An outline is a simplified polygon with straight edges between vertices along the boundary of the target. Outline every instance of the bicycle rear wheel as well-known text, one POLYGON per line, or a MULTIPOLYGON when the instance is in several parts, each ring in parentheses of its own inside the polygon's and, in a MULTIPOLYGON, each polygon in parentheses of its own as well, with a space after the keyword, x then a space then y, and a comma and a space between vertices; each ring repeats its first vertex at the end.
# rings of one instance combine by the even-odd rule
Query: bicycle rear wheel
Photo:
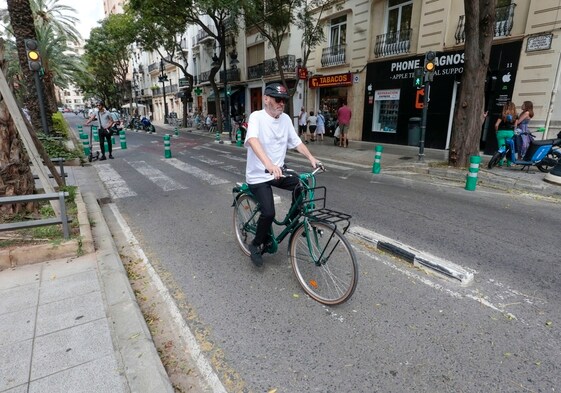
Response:
POLYGON ((307 234, 305 224, 296 229, 291 239, 289 247, 289 258, 294 272, 298 281, 306 293, 315 300, 326 305, 336 305, 344 302, 352 296, 356 288, 358 277, 358 268, 355 255, 349 242, 332 224, 319 221, 309 221, 307 234))
POLYGON ((233 214, 233 221, 234 229, 239 246, 245 254, 249 256, 250 252, 248 246, 254 239, 257 226, 257 221, 260 215, 256 213, 258 209, 256 200, 249 195, 241 195, 236 201, 233 214))

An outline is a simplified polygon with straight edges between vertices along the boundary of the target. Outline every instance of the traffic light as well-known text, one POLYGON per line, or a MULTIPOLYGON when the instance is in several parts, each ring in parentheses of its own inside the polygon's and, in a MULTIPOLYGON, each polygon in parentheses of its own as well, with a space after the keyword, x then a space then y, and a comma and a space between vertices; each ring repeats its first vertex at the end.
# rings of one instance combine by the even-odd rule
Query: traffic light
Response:
POLYGON ((425 82, 431 82, 433 81, 436 64, 435 65, 436 54, 434 51, 430 51, 425 54, 424 68, 425 74, 425 82))
POLYGON ((419 89, 423 87, 423 77, 424 71, 423 73, 423 68, 415 68, 414 71, 414 79, 413 77, 414 87, 417 87, 415 88, 419 89))
POLYGON ((41 57, 38 48, 38 44, 36 40, 32 39, 25 39, 24 43, 25 43, 26 54, 28 62, 29 69, 33 71, 38 71, 42 69, 41 57))

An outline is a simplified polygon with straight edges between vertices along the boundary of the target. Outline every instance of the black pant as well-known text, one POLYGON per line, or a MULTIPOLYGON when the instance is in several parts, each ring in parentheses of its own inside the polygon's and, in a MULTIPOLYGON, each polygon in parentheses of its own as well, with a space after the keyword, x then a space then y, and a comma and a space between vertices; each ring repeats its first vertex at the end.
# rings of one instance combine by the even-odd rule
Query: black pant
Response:
POLYGON ((100 128, 99 132, 100 142, 100 149, 103 157, 104 155, 105 157, 105 150, 104 141, 107 140, 108 150, 109 155, 112 155, 112 149, 111 134, 110 130, 104 128, 100 128))
MULTIPOLYGON (((253 241, 254 245, 258 246, 264 243, 267 239, 275 214, 274 199, 272 190, 272 186, 287 190, 295 190, 299 183, 299 179, 296 177, 284 177, 279 179, 275 179, 268 182, 250 185, 249 186, 250 191, 252 192, 260 206, 260 217, 259 217, 256 231, 256 235, 253 241)), ((298 192, 293 193, 292 200, 293 204, 296 197, 298 192)))

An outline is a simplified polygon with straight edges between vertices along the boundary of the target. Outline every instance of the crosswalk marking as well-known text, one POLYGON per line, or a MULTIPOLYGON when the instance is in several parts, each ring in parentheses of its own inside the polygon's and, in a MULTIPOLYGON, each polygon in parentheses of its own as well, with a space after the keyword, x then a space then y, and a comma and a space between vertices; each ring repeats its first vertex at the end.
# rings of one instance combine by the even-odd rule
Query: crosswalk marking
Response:
POLYGON ((144 161, 127 161, 127 163, 154 183, 165 191, 171 191, 183 189, 186 189, 187 187, 177 182, 165 174, 161 171, 149 165, 144 161))
POLYGON ((98 174, 100 178, 105 184, 108 191, 113 199, 117 199, 122 198, 136 196, 137 194, 129 188, 123 178, 112 168, 110 164, 97 164, 96 167, 98 174))
POLYGON ((226 165, 228 166, 223 166, 220 168, 228 172, 235 174, 239 176, 245 176, 245 173, 243 173, 236 167, 232 165, 226 165))
POLYGON ((191 156, 191 158, 207 164, 216 166, 217 165, 223 164, 223 162, 209 158, 208 158, 203 155, 199 156, 191 156))
POLYGON ((161 160, 171 165, 180 170, 198 178, 212 185, 217 185, 222 184, 229 183, 229 181, 201 170, 201 169, 174 158, 164 159, 161 160))

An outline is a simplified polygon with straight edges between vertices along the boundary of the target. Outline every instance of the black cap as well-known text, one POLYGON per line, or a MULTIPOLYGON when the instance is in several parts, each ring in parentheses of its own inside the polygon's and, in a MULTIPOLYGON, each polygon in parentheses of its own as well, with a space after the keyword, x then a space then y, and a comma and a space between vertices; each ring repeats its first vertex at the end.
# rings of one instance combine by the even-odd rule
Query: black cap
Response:
POLYGON ((288 99, 289 97, 288 92, 285 86, 279 83, 273 83, 266 86, 264 95, 268 96, 282 98, 288 99))

